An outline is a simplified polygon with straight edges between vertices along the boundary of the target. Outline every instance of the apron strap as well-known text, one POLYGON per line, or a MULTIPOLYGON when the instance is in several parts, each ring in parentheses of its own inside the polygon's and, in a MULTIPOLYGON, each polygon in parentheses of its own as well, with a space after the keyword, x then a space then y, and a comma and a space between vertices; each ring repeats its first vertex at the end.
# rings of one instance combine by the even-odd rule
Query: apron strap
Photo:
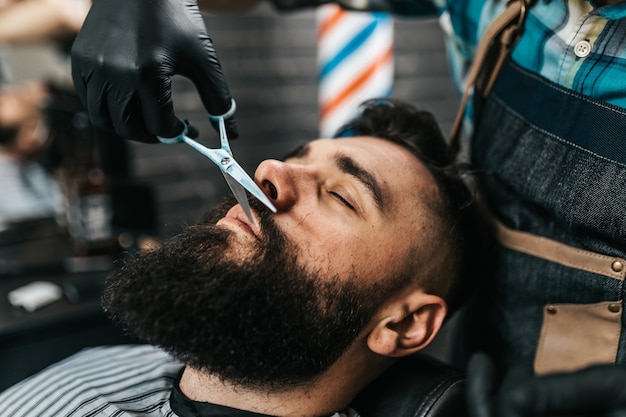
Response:
POLYGON ((477 47, 472 65, 466 78, 463 96, 451 133, 450 145, 453 152, 457 154, 460 148, 461 127, 470 93, 477 83, 484 99, 490 91, 501 67, 505 59, 521 36, 528 6, 531 4, 530 0, 511 0, 504 11, 492 22, 483 35, 477 47))
POLYGON ((562 265, 624 281, 626 274, 626 261, 622 258, 605 255, 573 247, 544 237, 510 229, 494 218, 492 218, 494 226, 496 238, 501 245, 509 249, 562 265))

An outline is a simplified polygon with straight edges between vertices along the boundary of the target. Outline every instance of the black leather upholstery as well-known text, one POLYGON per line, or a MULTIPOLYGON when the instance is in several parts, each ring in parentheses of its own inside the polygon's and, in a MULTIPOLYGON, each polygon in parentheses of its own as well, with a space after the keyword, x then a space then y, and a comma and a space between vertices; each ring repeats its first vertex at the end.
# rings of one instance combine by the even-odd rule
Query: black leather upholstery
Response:
POLYGON ((465 394, 465 376, 462 372, 428 356, 421 354, 417 354, 400 360, 388 370, 364 389, 353 401, 352 406, 363 417, 467 417, 465 394))

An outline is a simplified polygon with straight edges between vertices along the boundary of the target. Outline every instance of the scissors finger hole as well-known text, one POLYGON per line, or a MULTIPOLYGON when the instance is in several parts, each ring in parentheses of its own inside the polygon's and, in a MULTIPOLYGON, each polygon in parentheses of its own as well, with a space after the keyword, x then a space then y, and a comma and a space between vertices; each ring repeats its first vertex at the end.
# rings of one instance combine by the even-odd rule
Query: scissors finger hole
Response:
POLYGON ((158 140, 162 143, 167 144, 172 144, 184 141, 184 137, 188 135, 188 122, 185 120, 183 124, 183 131, 178 135, 174 137, 168 138, 157 136, 158 140))
POLYGON ((213 115, 209 113, 207 113, 209 119, 213 121, 218 121, 221 119, 225 119, 229 118, 233 116, 236 110, 236 104, 235 100, 231 97, 231 105, 229 110, 225 113, 221 115, 213 115))

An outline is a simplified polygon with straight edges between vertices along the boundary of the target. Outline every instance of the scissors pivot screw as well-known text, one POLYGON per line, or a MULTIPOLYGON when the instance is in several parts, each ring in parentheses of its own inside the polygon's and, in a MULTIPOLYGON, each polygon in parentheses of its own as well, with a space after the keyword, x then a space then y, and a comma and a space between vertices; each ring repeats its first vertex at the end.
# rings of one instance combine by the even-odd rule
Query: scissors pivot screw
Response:
POLYGON ((226 165, 230 163, 231 159, 228 157, 223 158, 221 161, 220 161, 222 165, 226 165))

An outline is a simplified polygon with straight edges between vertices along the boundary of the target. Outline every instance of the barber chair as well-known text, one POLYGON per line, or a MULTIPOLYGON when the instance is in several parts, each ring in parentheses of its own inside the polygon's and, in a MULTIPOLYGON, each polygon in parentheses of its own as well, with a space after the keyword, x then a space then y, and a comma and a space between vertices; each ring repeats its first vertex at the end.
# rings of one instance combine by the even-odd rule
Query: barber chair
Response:
POLYGON ((365 388, 355 399, 351 405, 363 417, 464 417, 468 416, 465 397, 465 377, 464 373, 444 363, 424 354, 417 354, 399 360, 389 369, 365 388))

